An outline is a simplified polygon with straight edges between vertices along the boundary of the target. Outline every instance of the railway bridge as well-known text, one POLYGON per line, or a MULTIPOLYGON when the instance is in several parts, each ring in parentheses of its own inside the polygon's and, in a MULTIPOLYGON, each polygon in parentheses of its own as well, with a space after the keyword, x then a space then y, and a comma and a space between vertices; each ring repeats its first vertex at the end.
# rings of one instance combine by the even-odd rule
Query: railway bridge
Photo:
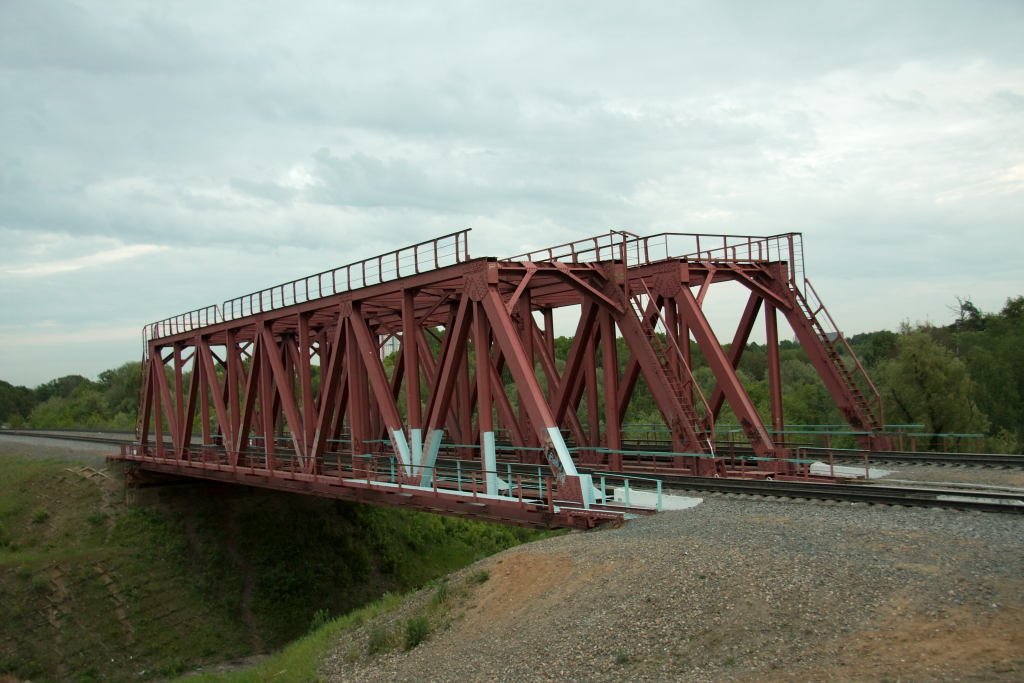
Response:
POLYGON ((646 472, 703 477, 808 478, 808 471, 784 440, 778 320, 787 322, 863 449, 889 449, 878 392, 804 274, 802 237, 799 233, 759 236, 665 233, 643 236, 619 230, 512 257, 470 257, 467 229, 155 322, 144 327, 143 379, 136 436, 118 455, 133 471, 174 474, 527 525, 589 527, 646 511, 628 498, 646 472), (642 383, 663 418, 670 447, 656 455, 628 448, 622 429, 630 401, 642 383), (770 421, 763 420, 736 370, 756 321, 762 320, 767 338, 770 421), (721 345, 702 307, 714 285, 737 282, 748 295, 728 347, 721 345), (742 451, 726 448, 715 427, 726 404, 740 426, 742 451), (555 317, 575 329, 564 365, 555 358, 555 317), (697 353, 716 379, 713 390, 704 393, 692 374, 697 353))

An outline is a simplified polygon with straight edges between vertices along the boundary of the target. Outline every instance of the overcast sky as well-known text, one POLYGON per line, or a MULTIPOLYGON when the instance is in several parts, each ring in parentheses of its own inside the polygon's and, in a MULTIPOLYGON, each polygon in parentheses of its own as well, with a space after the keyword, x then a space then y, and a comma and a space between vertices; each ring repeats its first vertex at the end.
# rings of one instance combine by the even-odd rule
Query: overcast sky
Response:
MULTIPOLYGON (((902 321, 946 323, 958 295, 991 312, 1024 289, 1024 4, 1020 2, 491 2, 187 2, 3 0, 0 17, 0 379, 31 386, 69 372, 90 375, 141 356, 139 329, 144 323, 460 228, 471 227, 472 255, 506 255, 621 227, 642 233, 667 231, 749 234, 804 232, 807 272, 845 332, 895 329, 902 321)), ((739 317, 739 306, 712 293, 707 302, 723 320, 739 317)))

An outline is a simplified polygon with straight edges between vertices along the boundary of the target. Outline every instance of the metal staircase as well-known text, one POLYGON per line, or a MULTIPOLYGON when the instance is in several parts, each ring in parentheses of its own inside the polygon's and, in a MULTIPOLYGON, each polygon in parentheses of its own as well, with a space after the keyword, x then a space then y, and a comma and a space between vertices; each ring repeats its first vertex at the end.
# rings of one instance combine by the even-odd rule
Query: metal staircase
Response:
MULTIPOLYGON (((652 306, 653 313, 646 312, 637 292, 628 298, 630 306, 642 332, 654 353, 660 371, 680 413, 680 417, 689 428, 685 430, 687 441, 694 440, 693 444, 688 446, 698 452, 707 452, 714 441, 714 431, 713 422, 708 423, 696 411, 695 396, 703 403, 705 415, 711 416, 711 411, 701 390, 694 378, 674 335, 670 333, 657 306, 652 306), (673 355, 677 360, 678 366, 683 369, 686 376, 685 381, 673 368, 670 359, 673 355), (658 323, 662 324, 662 334, 658 333, 658 323)), ((655 301, 645 282, 641 281, 649 302, 655 301)))
POLYGON ((809 280, 803 278, 803 292, 790 281, 790 291, 800 318, 816 338, 824 358, 834 372, 834 376, 845 391, 847 400, 839 402, 854 429, 872 432, 883 430, 884 421, 880 394, 852 348, 840 331, 809 280))

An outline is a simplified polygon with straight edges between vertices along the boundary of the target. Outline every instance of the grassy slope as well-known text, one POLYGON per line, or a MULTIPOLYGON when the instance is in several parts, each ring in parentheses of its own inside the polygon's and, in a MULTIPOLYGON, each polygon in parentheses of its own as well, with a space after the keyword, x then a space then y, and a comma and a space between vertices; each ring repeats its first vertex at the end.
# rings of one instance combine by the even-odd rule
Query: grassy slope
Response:
POLYGON ((25 678, 103 680, 173 675, 202 662, 220 661, 278 647, 308 631, 311 623, 366 605, 388 591, 404 591, 496 551, 535 536, 532 532, 423 514, 338 503, 314 498, 201 483, 142 490, 126 505, 120 483, 100 477, 87 478, 68 470, 82 463, 0 456, 0 670, 25 678))
POLYGON ((190 681, 197 683, 243 683, 275 680, 286 681, 318 681, 317 671, 325 656, 334 648, 341 637, 381 613, 390 611, 403 602, 404 597, 397 594, 387 594, 378 601, 321 625, 289 644, 279 652, 256 665, 245 669, 220 673, 209 673, 178 679, 183 683, 190 681))
POLYGON ((320 625, 279 652, 255 665, 243 669, 179 679, 179 683, 194 681, 198 683, 261 683, 265 681, 321 681, 318 671, 324 660, 342 641, 349 644, 344 656, 349 663, 359 662, 371 666, 377 657, 395 650, 411 650, 449 627, 453 620, 458 619, 474 589, 489 580, 489 571, 476 570, 442 578, 431 583, 427 590, 405 595, 388 594, 372 604, 320 625), (360 627, 370 632, 360 634, 360 627))

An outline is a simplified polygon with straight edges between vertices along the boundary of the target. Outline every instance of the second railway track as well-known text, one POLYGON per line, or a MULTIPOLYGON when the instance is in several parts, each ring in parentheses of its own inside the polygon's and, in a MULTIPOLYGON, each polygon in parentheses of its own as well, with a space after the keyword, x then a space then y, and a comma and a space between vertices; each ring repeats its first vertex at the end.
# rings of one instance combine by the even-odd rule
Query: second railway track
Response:
POLYGON ((767 481, 748 479, 736 479, 659 476, 663 486, 671 490, 702 491, 797 499, 831 500, 877 504, 922 507, 932 507, 1007 513, 1024 513, 1024 491, 1018 492, 952 489, 937 487, 901 487, 873 484, 843 484, 790 481, 767 481))

